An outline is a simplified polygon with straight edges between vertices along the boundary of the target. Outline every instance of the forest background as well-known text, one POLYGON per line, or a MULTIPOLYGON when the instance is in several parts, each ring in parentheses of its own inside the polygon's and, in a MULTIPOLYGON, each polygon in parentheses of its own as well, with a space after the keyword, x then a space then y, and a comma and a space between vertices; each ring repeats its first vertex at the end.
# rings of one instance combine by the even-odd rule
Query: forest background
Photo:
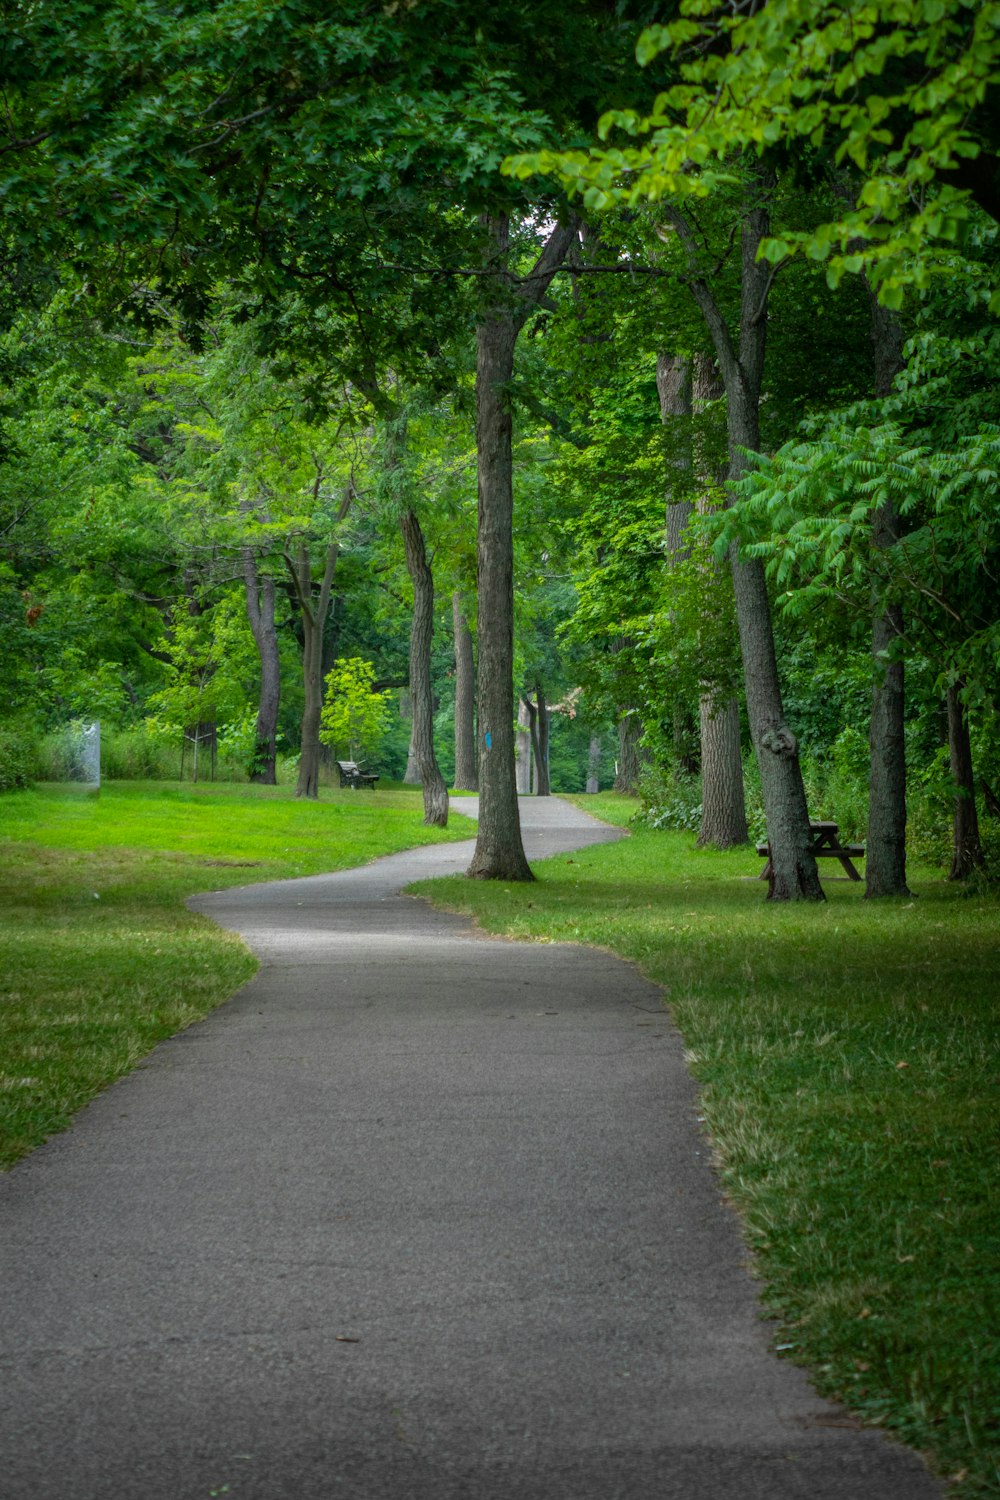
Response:
POLYGON ((642 788, 653 825, 695 827, 709 844, 768 837, 779 853, 777 895, 821 895, 801 848, 806 810, 869 842, 869 895, 905 893, 905 844, 964 879, 985 868, 996 829, 996 253, 992 7, 902 5, 895 25, 862 6, 810 15, 784 0, 733 25, 701 7, 576 6, 571 28, 537 7, 481 19, 460 4, 319 11, 245 1, 206 11, 192 3, 164 16, 129 7, 8 8, 0 496, 5 785, 64 771, 66 727, 101 719, 106 775, 293 776, 308 797, 335 753, 424 784, 428 818, 442 820, 441 780, 474 788, 487 736, 505 782, 516 728, 519 789, 642 788), (477 609, 477 513, 497 483, 518 495, 508 559, 483 557, 493 522, 479 524, 479 591, 513 567, 513 597, 477 609), (361 674, 401 708, 359 741, 332 703, 361 674), (482 693, 504 679, 474 738, 471 653, 478 645, 482 693))
MULTIPOLYGON (((150 897, 136 931, 186 922, 160 801, 220 880, 243 880, 241 859, 277 877, 347 859, 406 841, 411 802, 387 782, 420 781, 428 839, 447 819, 446 784, 481 792, 474 875, 445 897, 502 930, 613 945, 671 988, 721 1165, 791 1349, 823 1388, 927 1450, 964 1495, 997 1493, 995 1174, 995 873, 1000 852, 997 235, 1000 5, 959 0, 649 4, 623 0, 520 3, 205 0, 4 0, 0 58, 0 790, 73 775, 85 725, 100 720, 105 780, 126 782, 97 804, 30 791, 4 798, 15 999, 26 1015, 5 1092, 37 1083, 58 1043, 74 1068, 100 1049, 62 1021, 148 963, 118 936, 119 905, 150 897), (642 794, 633 839, 528 884, 515 794, 614 786, 642 794), (865 848, 864 887, 819 885, 808 821, 827 818, 865 848), (335 758, 359 759, 381 776, 377 792, 328 793, 335 758), (222 789, 224 828, 179 777, 262 783, 222 789), (767 840, 781 912, 744 875, 767 840), (47 968, 53 924, 76 942, 62 979, 47 968)), ((27 1150, 183 1016, 177 998, 195 988, 186 927, 161 1010, 139 994, 140 1039, 116 1037, 84 1086, 52 1087, 15 1149, 27 1150)), ((247 958, 215 954, 208 1006, 240 982, 247 958)))

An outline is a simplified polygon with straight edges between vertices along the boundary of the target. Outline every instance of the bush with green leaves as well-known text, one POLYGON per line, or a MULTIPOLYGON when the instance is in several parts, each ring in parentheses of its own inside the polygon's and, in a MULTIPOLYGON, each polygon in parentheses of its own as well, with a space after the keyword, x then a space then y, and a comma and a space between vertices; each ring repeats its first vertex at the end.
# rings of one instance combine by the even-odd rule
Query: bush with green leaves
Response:
POLYGON ((643 805, 631 820, 638 826, 656 830, 668 829, 698 831, 702 818, 701 779, 678 769, 663 771, 650 767, 644 773, 640 782, 639 792, 643 805))
POLYGON ((0 793, 25 788, 41 777, 42 768, 38 739, 28 730, 9 727, 0 729, 0 793))

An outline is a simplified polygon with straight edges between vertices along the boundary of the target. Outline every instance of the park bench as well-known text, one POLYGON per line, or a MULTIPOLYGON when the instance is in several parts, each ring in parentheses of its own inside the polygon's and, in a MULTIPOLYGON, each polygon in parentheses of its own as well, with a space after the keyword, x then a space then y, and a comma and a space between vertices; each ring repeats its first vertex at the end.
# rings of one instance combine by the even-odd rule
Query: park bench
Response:
POLYGON ((355 789, 367 787, 373 789, 379 779, 379 775, 365 772, 353 761, 335 761, 340 777, 340 786, 355 789))
MULTIPOLYGON (((846 873, 848 879, 859 882, 862 878, 852 861, 864 857, 865 850, 862 844, 842 844, 838 838, 839 827, 837 823, 826 821, 810 821, 811 851, 815 858, 837 858, 846 873)), ((767 862, 760 878, 769 882, 769 892, 773 891, 773 870, 770 843, 762 842, 756 846, 758 855, 766 858, 767 862)))

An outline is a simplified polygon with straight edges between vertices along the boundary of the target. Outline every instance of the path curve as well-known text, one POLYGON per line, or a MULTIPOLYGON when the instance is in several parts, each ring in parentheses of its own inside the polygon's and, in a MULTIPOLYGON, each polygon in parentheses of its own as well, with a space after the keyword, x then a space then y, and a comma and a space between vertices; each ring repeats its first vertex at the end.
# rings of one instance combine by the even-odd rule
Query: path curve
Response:
MULTIPOLYGON (((0 1183, 4 1301, 0 1330, 0 1488, 6 1500, 622 1500, 928 1500, 941 1494, 917 1458, 818 1399, 802 1373, 768 1353, 734 1216, 721 1202, 696 1119, 696 1095, 656 988, 610 955, 571 945, 514 944, 477 935, 468 923, 398 894, 407 881, 468 866, 469 843, 396 854, 357 871, 215 893, 192 904, 248 939, 263 967, 229 1004, 166 1044, 0 1183)), ((529 858, 620 836, 562 801, 521 799, 529 858)), ((455 814, 475 811, 473 800, 454 799, 455 814)))

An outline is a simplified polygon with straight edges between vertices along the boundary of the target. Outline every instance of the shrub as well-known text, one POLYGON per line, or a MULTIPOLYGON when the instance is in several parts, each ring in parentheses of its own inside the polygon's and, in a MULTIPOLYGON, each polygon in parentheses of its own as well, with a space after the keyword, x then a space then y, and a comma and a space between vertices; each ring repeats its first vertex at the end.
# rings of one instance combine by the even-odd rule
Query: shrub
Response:
POLYGON ((0 728, 0 793, 25 788, 41 777, 42 769, 39 743, 35 735, 30 731, 13 727, 0 728))
POLYGON ((700 825, 702 812, 700 779, 678 769, 663 771, 649 767, 640 778, 639 794, 643 804, 632 820, 639 826, 656 830, 671 829, 697 831, 700 825))

